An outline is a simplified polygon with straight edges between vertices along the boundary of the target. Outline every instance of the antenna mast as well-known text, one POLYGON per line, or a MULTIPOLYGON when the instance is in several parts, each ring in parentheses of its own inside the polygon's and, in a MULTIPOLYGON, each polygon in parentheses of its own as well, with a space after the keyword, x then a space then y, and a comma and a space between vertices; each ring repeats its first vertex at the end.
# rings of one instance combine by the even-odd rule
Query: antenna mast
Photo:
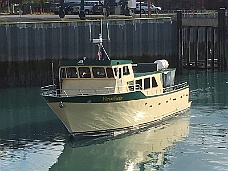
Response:
MULTIPOLYGON (((92 43, 96 44, 98 47, 98 54, 97 54, 98 56, 98 60, 104 60, 104 56, 106 56, 108 60, 110 60, 109 56, 105 49, 103 45, 103 40, 106 40, 102 38, 102 31, 103 29, 102 24, 103 24, 101 19, 101 24, 100 29, 101 27, 99 37, 98 39, 92 39, 92 43)), ((108 39, 110 42, 109 33, 109 29, 108 32, 108 39)), ((108 28, 108 23, 107 25, 107 30, 108 28)), ((91 31, 91 26, 90 29, 91 31)))

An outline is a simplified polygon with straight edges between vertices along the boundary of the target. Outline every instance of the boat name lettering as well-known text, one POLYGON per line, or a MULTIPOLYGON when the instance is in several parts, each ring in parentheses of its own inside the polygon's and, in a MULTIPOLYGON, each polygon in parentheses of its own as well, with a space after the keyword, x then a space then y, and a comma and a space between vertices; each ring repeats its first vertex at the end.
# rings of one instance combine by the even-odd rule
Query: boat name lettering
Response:
POLYGON ((115 96, 111 97, 103 97, 103 101, 121 101, 123 98, 123 96, 115 96))

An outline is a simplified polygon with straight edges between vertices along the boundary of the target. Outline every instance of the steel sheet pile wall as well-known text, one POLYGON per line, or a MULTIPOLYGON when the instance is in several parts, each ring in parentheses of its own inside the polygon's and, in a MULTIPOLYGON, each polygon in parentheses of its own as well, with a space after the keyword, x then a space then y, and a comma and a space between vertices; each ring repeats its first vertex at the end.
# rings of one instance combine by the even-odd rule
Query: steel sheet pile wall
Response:
MULTIPOLYGON (((47 84, 50 80, 49 80, 51 72, 51 61, 54 61, 57 67, 58 60, 63 59, 79 59, 85 56, 89 58, 96 58, 97 51, 97 47, 91 43, 91 38, 98 38, 98 34, 100 33, 100 21, 82 21, 78 22, 46 23, 5 24, 0 26, 0 60, 1 70, 0 75, 3 80, 0 84, 0 87, 5 86, 39 86, 43 84, 47 84)), ((129 58, 138 61, 149 61, 153 62, 156 58, 160 57, 168 59, 173 55, 173 42, 174 38, 173 33, 174 27, 171 19, 136 19, 132 20, 111 20, 103 21, 103 37, 107 40, 107 22, 109 30, 111 42, 105 41, 104 45, 109 54, 112 59, 119 58, 129 58)))

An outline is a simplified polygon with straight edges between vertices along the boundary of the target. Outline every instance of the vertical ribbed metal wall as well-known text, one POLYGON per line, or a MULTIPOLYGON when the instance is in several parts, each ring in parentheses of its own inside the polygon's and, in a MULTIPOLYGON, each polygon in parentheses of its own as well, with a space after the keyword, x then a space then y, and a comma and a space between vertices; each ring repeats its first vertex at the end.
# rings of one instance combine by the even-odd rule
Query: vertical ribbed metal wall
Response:
MULTIPOLYGON (((86 56, 88 58, 97 58, 97 47, 91 43, 91 38, 98 38, 101 27, 101 21, 78 21, 78 22, 44 23, 7 24, 0 25, 0 76, 1 78, 0 87, 31 86, 42 86, 51 83, 52 73, 51 63, 54 62, 55 78, 57 75, 57 68, 59 59, 79 59, 86 56)), ((109 20, 103 21, 102 27, 103 37, 105 39, 109 38, 107 34, 109 29, 111 42, 104 41, 104 45, 111 59, 123 58, 130 59, 136 62, 152 62, 158 58, 164 58, 169 59, 173 56, 175 43, 171 43, 175 40, 175 24, 169 19, 135 19, 131 20, 109 20)))
MULTIPOLYGON (((100 21, 86 21, 84 22, 49 23, 8 24, 0 25, 0 61, 28 61, 52 59, 61 59, 65 58, 70 59, 77 59, 85 56, 91 58, 96 58, 96 46, 93 45, 90 40, 90 26, 92 31, 92 38, 98 38, 98 34, 100 33, 100 21)), ((171 19, 163 19, 159 20, 153 19, 138 19, 136 20, 117 20, 103 21, 103 37, 107 39, 107 21, 110 34, 111 42, 105 41, 104 44, 110 56, 116 58, 148 56, 169 56, 172 52, 172 27, 173 27, 171 19)))

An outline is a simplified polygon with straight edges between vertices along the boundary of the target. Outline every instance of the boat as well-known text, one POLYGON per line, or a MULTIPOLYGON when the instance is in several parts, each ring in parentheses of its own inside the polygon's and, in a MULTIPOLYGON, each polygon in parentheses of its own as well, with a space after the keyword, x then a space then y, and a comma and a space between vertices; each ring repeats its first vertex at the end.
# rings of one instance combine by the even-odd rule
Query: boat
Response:
POLYGON ((189 99, 189 86, 186 82, 175 84, 175 68, 169 68, 169 64, 167 60, 157 60, 151 63, 135 63, 131 60, 111 60, 106 51, 103 45, 103 41, 102 34, 99 34, 99 38, 91 41, 98 46, 97 58, 93 59, 84 58, 77 60, 63 60, 59 62, 58 78, 59 82, 47 86, 41 87, 41 94, 49 106, 60 119, 71 134, 82 135, 96 135, 110 133, 126 132, 132 130, 144 128, 149 125, 158 123, 182 113, 190 108, 191 102, 189 99))

